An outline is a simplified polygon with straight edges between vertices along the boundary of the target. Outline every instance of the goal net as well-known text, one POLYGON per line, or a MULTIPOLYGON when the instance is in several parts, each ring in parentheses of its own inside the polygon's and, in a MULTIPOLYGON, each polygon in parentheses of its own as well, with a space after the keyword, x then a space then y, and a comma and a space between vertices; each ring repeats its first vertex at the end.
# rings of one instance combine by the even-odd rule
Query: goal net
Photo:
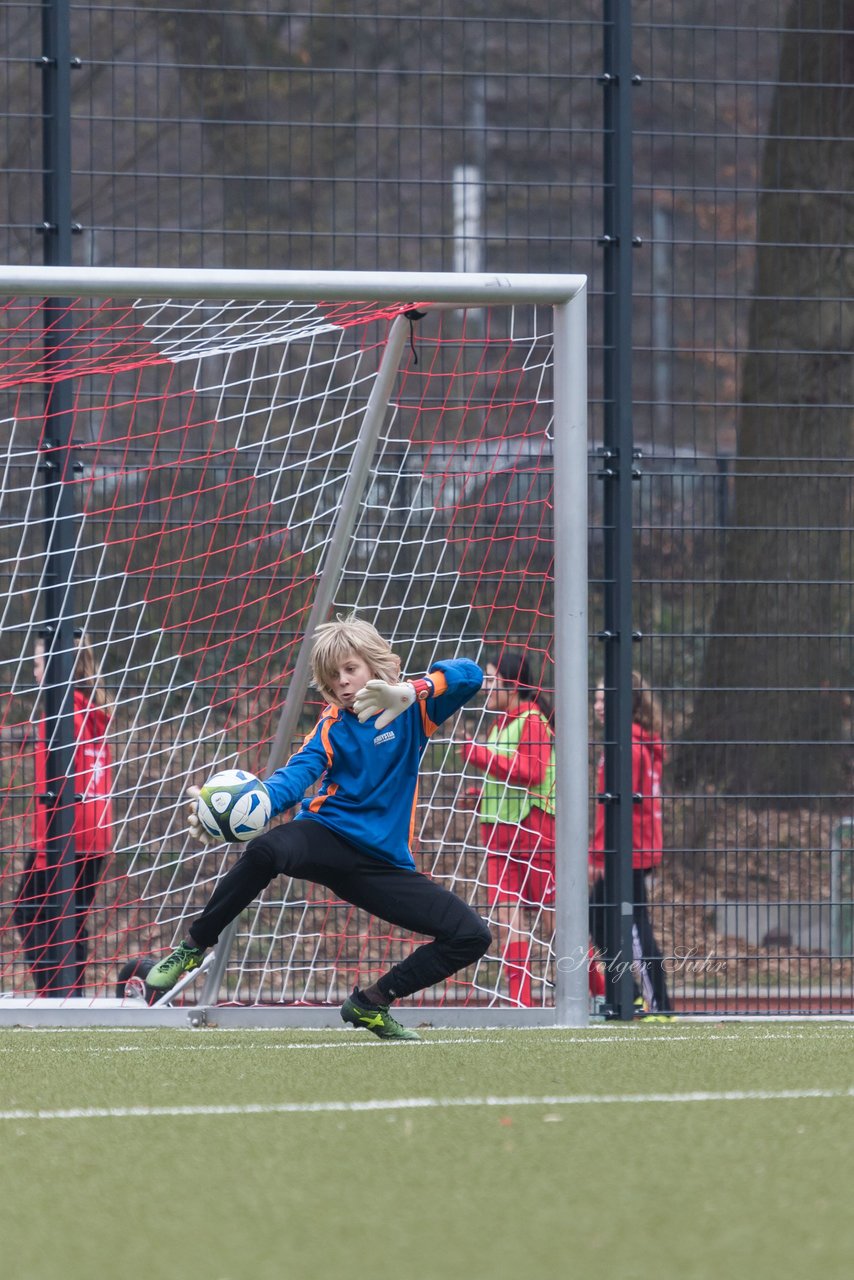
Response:
MULTIPOLYGON (((186 789, 220 768, 240 767, 262 775, 283 762, 315 723, 323 703, 307 685, 307 638, 316 622, 355 611, 390 640, 407 676, 421 675, 437 659, 464 655, 484 664, 511 650, 527 662, 534 693, 555 701, 555 550, 569 526, 555 518, 556 385, 571 376, 555 363, 555 337, 584 281, 546 279, 549 289, 477 282, 483 297, 446 277, 426 278, 394 299, 388 281, 345 299, 346 278, 288 298, 248 282, 232 295, 156 296, 144 273, 115 289, 80 271, 60 302, 30 288, 4 299, 0 324, 0 415, 2 422, 0 714, 3 754, 0 994, 92 1000, 115 995, 125 977, 174 944, 240 853, 239 845, 202 850, 185 834, 186 789), (58 801, 55 772, 63 758, 69 780, 58 801)), ((419 868, 468 901, 492 923, 496 944, 477 966, 414 999, 430 1006, 552 1008, 558 976, 554 877, 544 874, 523 894, 505 889, 502 859, 486 849, 477 809, 483 776, 462 763, 461 740, 485 741, 494 720, 480 695, 431 739, 422 766, 412 852, 419 868)), ((337 1005, 357 981, 366 985, 415 945, 413 939, 304 882, 281 878, 240 917, 217 953, 218 963, 179 999, 278 1005, 337 1005)), ((586 546, 564 547, 568 589, 583 604, 586 546)), ((587 474, 582 420, 574 426, 573 484, 583 494, 587 474)), ((576 648, 587 649, 584 617, 557 629, 576 648)), ((557 343, 583 369, 583 329, 557 343)), ((579 758, 586 765, 586 718, 579 758)))

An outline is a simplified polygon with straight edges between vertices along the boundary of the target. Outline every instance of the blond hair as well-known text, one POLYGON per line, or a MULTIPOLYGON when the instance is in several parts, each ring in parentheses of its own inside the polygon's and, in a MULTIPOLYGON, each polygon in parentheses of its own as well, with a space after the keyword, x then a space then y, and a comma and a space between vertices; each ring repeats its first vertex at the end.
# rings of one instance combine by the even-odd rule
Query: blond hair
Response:
POLYGON ((400 678, 400 662, 388 643, 371 624, 352 615, 320 625, 315 632, 311 650, 312 684, 329 702, 335 702, 332 683, 343 662, 352 654, 364 660, 376 678, 395 684, 400 678))

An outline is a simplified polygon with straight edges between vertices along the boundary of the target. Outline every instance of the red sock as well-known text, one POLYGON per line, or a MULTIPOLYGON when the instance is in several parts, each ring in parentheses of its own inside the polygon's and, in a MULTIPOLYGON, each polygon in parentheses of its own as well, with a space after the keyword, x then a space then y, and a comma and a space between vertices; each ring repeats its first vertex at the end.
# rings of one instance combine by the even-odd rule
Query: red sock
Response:
POLYGON ((597 998, 605 995, 605 979, 604 974, 596 960, 594 948, 590 947, 588 955, 588 978, 589 994, 597 998))
POLYGON ((525 939, 513 939, 507 943, 503 955, 510 997, 515 1003, 525 1006, 532 1006, 530 974, 529 970, 530 954, 530 942, 525 939))

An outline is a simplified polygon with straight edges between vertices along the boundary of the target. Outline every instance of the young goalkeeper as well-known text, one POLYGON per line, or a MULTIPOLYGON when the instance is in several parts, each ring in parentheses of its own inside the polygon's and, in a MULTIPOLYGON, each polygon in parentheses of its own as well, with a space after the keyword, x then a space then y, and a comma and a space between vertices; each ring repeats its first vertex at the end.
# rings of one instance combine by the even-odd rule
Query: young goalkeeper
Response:
MULTIPOLYGON (((270 829, 250 842, 241 858, 222 880, 181 944, 147 973, 147 985, 161 992, 170 989, 182 974, 198 966, 205 950, 215 944, 224 928, 279 874, 322 884, 340 898, 395 926, 431 937, 365 990, 356 987, 340 1008, 343 1020, 387 1040, 418 1040, 417 1033, 402 1026, 388 1011, 393 1001, 440 982, 480 958, 492 942, 486 922, 462 900, 417 871, 409 846, 420 761, 432 733, 481 688, 482 669, 466 659, 437 661, 425 678, 400 682, 400 661, 371 624, 352 617, 319 626, 312 647, 313 685, 329 700, 318 722, 286 764, 266 780, 274 817, 302 801, 293 821, 270 829), (316 794, 303 798, 307 789, 320 780, 316 794)), ((190 807, 189 828, 196 840, 213 843, 199 824, 195 799, 190 807)))

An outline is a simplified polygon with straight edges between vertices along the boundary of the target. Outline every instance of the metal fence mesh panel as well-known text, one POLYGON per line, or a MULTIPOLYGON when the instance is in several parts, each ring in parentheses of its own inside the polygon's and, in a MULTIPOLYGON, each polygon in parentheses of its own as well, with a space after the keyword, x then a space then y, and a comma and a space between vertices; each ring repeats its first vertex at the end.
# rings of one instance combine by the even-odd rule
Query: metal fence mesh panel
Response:
MULTIPOLYGON (((664 859, 652 886, 654 930, 669 961, 676 1004, 688 1013, 832 1012, 851 1009, 852 430, 854 323, 854 16, 850 3, 822 0, 651 4, 633 5, 634 119, 634 437, 638 448, 634 540, 635 662, 662 702, 667 755, 663 785, 664 859)), ((525 6, 442 1, 429 10, 408 0, 345 14, 325 0, 286 14, 260 4, 229 8, 72 4, 73 148, 74 261, 79 264, 416 269, 573 270, 590 279, 591 452, 603 441, 603 246, 602 6, 535 0, 525 6)), ((32 123, 41 112, 39 5, 17 3, 0 11, 4 108, 0 138, 7 175, 0 225, 6 262, 32 262, 43 254, 41 147, 32 123)), ((602 485, 591 462, 591 632, 603 626, 602 485)), ((34 463, 16 457, 3 481, 22 508, 34 463)), ((602 732, 591 716, 591 818, 602 732)), ((601 645, 590 639, 594 685, 601 671, 601 645)), ((38 581, 35 559, 9 569, 38 581)))

